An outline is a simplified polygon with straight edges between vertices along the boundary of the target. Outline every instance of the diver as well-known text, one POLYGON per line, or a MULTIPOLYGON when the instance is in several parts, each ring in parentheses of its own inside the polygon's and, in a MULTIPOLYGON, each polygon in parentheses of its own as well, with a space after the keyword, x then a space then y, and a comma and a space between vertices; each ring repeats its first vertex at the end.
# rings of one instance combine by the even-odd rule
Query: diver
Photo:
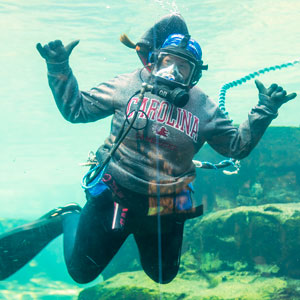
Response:
POLYGON ((138 247, 142 268, 153 281, 166 284, 173 280, 178 272, 180 261, 184 224, 186 220, 202 215, 202 205, 196 207, 192 196, 193 188, 191 184, 197 174, 192 159, 206 141, 216 151, 224 156, 239 159, 246 157, 258 143, 271 121, 277 117, 279 106, 296 97, 296 93, 287 94, 283 88, 274 83, 267 89, 259 80, 255 82, 259 92, 258 103, 250 112, 246 121, 238 127, 234 126, 214 101, 205 94, 196 85, 207 67, 202 60, 202 50, 198 42, 190 37, 184 18, 178 14, 171 14, 164 17, 151 27, 136 44, 123 35, 122 41, 125 45, 136 50, 144 66, 128 74, 122 74, 87 91, 80 91, 75 77, 69 65, 69 56, 80 41, 75 41, 65 46, 59 39, 45 45, 37 44, 37 50, 46 61, 48 72, 48 81, 58 108, 64 118, 71 123, 93 122, 112 115, 111 131, 104 143, 90 160, 92 166, 84 182, 87 201, 82 209, 76 204, 71 204, 55 209, 32 223, 21 226, 0 236, 0 279, 5 279, 26 264, 53 239, 62 233, 64 238, 64 255, 69 274, 77 283, 88 283, 101 274, 129 235, 133 234, 138 247))

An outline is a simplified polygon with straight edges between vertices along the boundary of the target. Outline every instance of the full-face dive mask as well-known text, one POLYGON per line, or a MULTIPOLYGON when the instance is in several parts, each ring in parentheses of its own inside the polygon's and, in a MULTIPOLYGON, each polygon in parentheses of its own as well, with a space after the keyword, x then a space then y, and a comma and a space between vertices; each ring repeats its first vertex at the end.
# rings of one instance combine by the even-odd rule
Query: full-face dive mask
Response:
POLYGON ((202 51, 200 46, 195 40, 191 39, 185 22, 181 15, 173 13, 164 17, 147 30, 138 43, 133 43, 126 35, 122 35, 120 41, 129 48, 135 49, 144 66, 152 75, 152 83, 154 87, 151 92, 156 94, 181 107, 185 106, 189 98, 188 92, 199 80, 202 74, 202 70, 207 70, 207 65, 204 66, 202 60, 202 51), (188 76, 184 76, 182 64, 177 61, 183 60, 188 67, 189 72, 188 76), (166 61, 167 55, 173 61, 166 61))
POLYGON ((154 63, 154 67, 152 72, 154 88, 153 88, 152 92, 166 99, 170 102, 179 107, 182 107, 186 105, 189 99, 189 89, 193 87, 199 80, 202 74, 202 70, 207 70, 207 66, 204 66, 202 60, 202 53, 200 45, 187 34, 186 35, 178 34, 171 34, 166 40, 159 51, 155 54, 153 54, 151 59, 154 63))

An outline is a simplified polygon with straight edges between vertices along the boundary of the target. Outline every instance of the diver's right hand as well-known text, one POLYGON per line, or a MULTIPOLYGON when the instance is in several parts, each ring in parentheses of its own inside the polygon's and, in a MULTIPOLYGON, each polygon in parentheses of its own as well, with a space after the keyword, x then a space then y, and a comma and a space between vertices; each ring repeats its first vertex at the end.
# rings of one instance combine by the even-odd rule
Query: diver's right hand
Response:
POLYGON ((69 57, 73 49, 78 45, 79 41, 80 40, 76 40, 72 42, 65 46, 63 44, 61 40, 55 40, 43 46, 39 43, 36 46, 37 49, 41 56, 45 59, 47 63, 60 63, 68 60, 69 57))

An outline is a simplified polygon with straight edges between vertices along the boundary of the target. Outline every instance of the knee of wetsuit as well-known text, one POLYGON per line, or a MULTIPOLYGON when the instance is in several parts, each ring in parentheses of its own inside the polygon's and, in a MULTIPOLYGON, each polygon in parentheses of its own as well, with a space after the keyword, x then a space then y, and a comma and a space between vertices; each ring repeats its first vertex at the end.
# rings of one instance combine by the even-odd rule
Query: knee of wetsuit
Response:
POLYGON ((154 281, 157 283, 162 284, 167 284, 171 282, 176 276, 178 272, 179 266, 176 265, 176 266, 163 267, 164 272, 163 270, 160 275, 160 273, 158 268, 154 268, 150 271, 151 270, 144 270, 147 275, 154 281))
POLYGON ((82 265, 79 269, 71 264, 67 266, 67 267, 69 275, 71 276, 74 281, 80 284, 85 284, 89 283, 97 278, 100 274, 99 269, 97 268, 93 268, 90 266, 86 268, 82 267, 82 265))

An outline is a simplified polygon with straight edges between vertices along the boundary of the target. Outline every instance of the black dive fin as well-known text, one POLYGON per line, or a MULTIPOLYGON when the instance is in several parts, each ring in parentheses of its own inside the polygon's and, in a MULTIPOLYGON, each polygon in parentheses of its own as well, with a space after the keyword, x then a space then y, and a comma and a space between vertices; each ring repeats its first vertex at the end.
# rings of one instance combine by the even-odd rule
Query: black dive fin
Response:
POLYGON ((58 208, 51 211, 39 219, 33 222, 20 226, 1 235, 0 236, 0 280, 6 279, 20 269, 38 254, 46 245, 63 232, 62 225, 62 214, 68 212, 82 210, 77 204, 72 204, 65 207, 58 208))
POLYGON ((49 242, 62 233, 62 226, 61 218, 54 218, 50 219, 40 219, 36 221, 16 228, 0 236, 0 280, 3 280, 12 275, 26 264, 40 252, 49 242))

